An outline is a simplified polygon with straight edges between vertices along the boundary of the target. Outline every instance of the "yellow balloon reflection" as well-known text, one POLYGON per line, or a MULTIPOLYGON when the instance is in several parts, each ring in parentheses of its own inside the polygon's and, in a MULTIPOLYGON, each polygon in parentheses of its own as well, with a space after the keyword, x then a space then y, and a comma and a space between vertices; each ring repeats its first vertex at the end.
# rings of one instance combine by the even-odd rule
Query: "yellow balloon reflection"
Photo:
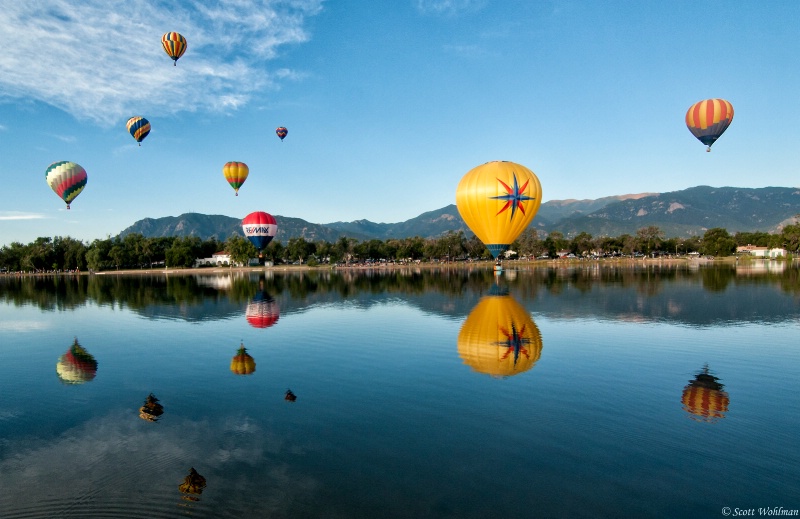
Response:
POLYGON ((256 366, 253 357, 248 354, 246 349, 242 343, 239 348, 236 355, 231 359, 230 369, 234 374, 241 375, 249 375, 255 372, 256 366))
POLYGON ((683 390, 682 401, 684 410, 691 414, 692 419, 705 422, 713 422, 725 417, 725 413, 728 411, 729 399, 728 394, 723 390, 724 386, 720 383, 718 378, 710 374, 707 364, 701 372, 696 375, 683 390))
POLYGON ((69 384, 81 384, 94 379, 96 375, 97 367, 97 362, 92 355, 87 352, 78 342, 76 337, 74 342, 67 352, 57 359, 56 371, 59 378, 62 382, 69 384))
POLYGON ((495 291, 498 295, 490 295, 483 297, 471 312, 462 326, 458 338, 458 352, 463 361, 475 371, 497 377, 511 376, 531 369, 540 358, 542 347, 542 338, 538 328, 528 313, 512 296, 495 291))

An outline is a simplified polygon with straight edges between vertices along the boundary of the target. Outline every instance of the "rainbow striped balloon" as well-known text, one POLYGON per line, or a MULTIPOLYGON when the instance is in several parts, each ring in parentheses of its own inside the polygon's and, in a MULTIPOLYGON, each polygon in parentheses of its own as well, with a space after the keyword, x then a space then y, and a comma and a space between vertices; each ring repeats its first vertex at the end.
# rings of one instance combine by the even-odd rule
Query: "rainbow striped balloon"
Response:
POLYGON ((70 209, 70 203, 80 194, 87 184, 87 174, 83 167, 73 162, 63 161, 52 163, 46 170, 46 181, 51 188, 67 205, 67 209, 70 209))
POLYGON ((235 191, 236 196, 238 196, 238 190, 246 180, 249 174, 249 167, 244 163, 235 161, 226 163, 223 168, 223 174, 226 180, 235 191))
POLYGON ((142 140, 150 133, 151 127, 149 121, 143 117, 139 116, 134 116, 127 121, 126 126, 132 137, 141 145, 142 140))
POLYGON ((711 145, 722 135, 732 122, 734 111, 731 103, 723 99, 707 99, 696 103, 691 106, 687 112, 686 117, 686 124, 691 133, 700 141, 708 147, 706 151, 711 152, 711 145))
POLYGON ((186 39, 180 34, 176 32, 167 32, 162 37, 162 45, 165 51, 173 60, 175 65, 177 64, 177 60, 183 55, 187 47, 186 39))

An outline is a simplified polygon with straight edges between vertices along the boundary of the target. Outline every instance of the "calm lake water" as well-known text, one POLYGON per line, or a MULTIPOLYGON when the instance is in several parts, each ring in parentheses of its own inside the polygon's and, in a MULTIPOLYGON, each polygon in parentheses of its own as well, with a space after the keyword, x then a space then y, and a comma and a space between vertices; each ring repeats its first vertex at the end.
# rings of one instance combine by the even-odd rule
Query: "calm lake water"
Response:
POLYGON ((739 267, 617 267, 594 265, 560 269, 508 270, 499 278, 484 270, 392 270, 230 274, 0 278, 0 514, 2 518, 170 517, 471 518, 504 517, 723 517, 723 508, 800 510, 800 271, 797 265, 755 262, 739 267))

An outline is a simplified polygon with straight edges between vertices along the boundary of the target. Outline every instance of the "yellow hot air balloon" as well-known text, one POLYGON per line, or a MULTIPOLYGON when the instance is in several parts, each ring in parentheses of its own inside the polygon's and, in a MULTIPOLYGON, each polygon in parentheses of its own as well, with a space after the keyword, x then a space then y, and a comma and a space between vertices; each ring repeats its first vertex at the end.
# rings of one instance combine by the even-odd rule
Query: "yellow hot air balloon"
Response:
POLYGON ((246 180, 249 174, 249 168, 245 163, 233 161, 225 164, 223 168, 223 174, 226 180, 234 190, 237 197, 238 195, 238 190, 246 180))
POLYGON ((488 295, 481 299, 471 312, 462 326, 458 336, 458 352, 463 361, 475 371, 498 377, 512 376, 531 369, 541 356, 542 340, 540 332, 527 311, 511 295, 488 295))
POLYGON ((541 185, 536 175, 526 167, 512 162, 502 161, 492 161, 472 169, 461 180, 456 191, 456 204, 461 216, 469 227, 496 258, 524 231, 533 219, 541 204, 541 185))
POLYGON ((706 365, 684 389, 682 395, 682 402, 684 410, 691 414, 693 419, 705 422, 712 422, 724 418, 729 406, 729 396, 724 390, 724 385, 720 383, 718 378, 712 375, 706 365))

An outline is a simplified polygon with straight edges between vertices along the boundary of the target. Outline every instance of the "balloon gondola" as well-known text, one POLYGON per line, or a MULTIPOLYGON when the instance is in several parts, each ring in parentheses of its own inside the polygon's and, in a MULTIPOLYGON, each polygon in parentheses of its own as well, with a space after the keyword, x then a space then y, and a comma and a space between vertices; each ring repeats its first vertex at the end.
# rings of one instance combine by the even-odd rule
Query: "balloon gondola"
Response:
POLYGON ((140 147, 143 139, 149 135, 151 128, 150 122, 145 118, 141 116, 134 116, 129 119, 126 124, 126 128, 133 138, 138 142, 140 147))
POLYGON ((456 203, 459 213, 471 230, 487 247, 495 259, 524 231, 533 219, 541 204, 542 191, 538 177, 529 169, 516 163, 503 161, 493 161, 474 168, 465 174, 459 183, 456 192, 456 203))
POLYGON ((64 161, 59 161, 51 164, 46 170, 45 174, 47 183, 51 188, 67 205, 67 209, 70 209, 70 204, 83 190, 87 183, 88 177, 84 168, 74 162, 64 161))
POLYGON ((527 311, 505 290, 495 284, 487 295, 483 297, 470 313, 462 326, 458 336, 458 352, 464 363, 470 366, 474 371, 497 377, 512 376, 531 369, 540 357, 542 349, 542 340, 540 332, 527 311))
POLYGON ((731 123, 734 115, 733 107, 729 101, 722 99, 707 99, 693 104, 688 110, 685 118, 687 126, 691 133, 707 147, 706 151, 710 153, 712 144, 724 133, 731 123))
POLYGON ((238 191, 249 176, 249 168, 245 163, 241 162, 232 161, 226 163, 223 167, 223 176, 229 184, 234 190, 237 197, 238 195, 238 191))
POLYGON ((182 35, 176 32, 167 32, 162 37, 162 46, 169 57, 172 58, 175 66, 177 65, 177 60, 185 53, 187 46, 187 41, 182 35))

